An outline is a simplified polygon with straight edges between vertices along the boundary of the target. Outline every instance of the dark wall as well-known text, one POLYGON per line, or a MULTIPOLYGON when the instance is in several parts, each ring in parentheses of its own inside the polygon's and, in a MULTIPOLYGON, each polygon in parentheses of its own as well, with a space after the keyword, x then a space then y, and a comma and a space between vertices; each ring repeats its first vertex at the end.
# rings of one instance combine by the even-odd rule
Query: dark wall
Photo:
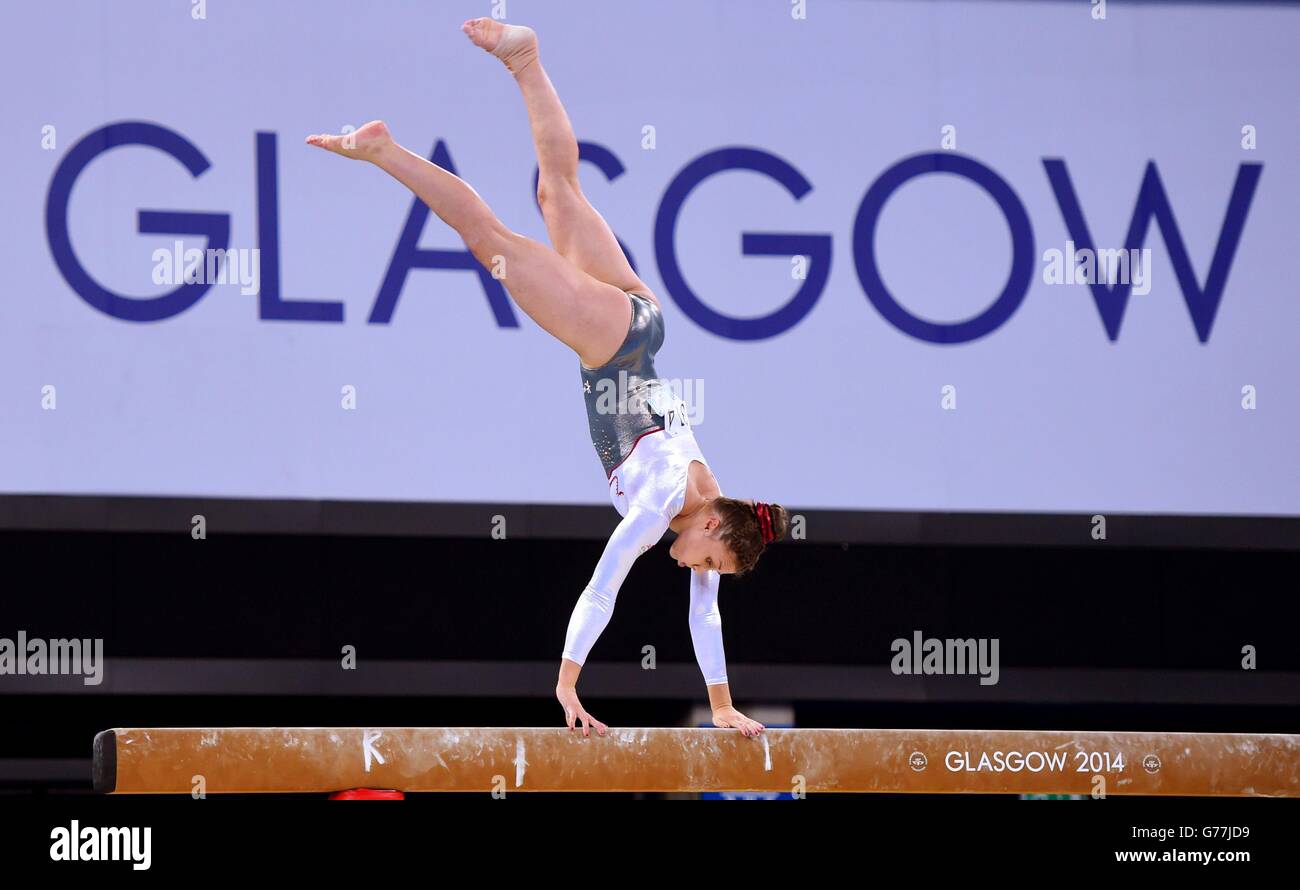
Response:
MULTIPOLYGON (((335 658, 348 643, 369 659, 557 660, 571 609, 602 549, 598 541, 575 541, 220 535, 198 542, 186 535, 61 532, 0 532, 6 585, 0 604, 0 637, 103 637, 108 657, 335 658)), ((1293 645, 1300 609, 1294 590, 1300 554, 1292 552, 1212 551, 1081 548, 981 548, 838 545, 787 542, 770 550, 752 576, 723 582, 722 604, 729 661, 777 664, 887 664, 892 640, 919 630, 938 637, 998 637, 1004 666, 1237 669, 1243 644, 1257 646, 1260 670, 1300 670, 1300 648, 1293 645)), ((655 644, 660 661, 692 661, 687 624, 687 574, 668 558, 666 542, 641 557, 620 594, 614 619, 591 656, 598 661, 638 661, 644 644, 655 644)))
MULTIPOLYGON (((0 676, 0 794, 89 793, 89 747, 95 731, 117 725, 560 725, 560 711, 549 692, 570 611, 602 548, 600 541, 453 539, 216 534, 201 542, 183 534, 2 531, 0 535, 0 637, 103 638, 108 659, 177 658, 221 664, 223 659, 337 659, 342 646, 355 645, 362 659, 497 662, 516 690, 523 674, 533 696, 491 689, 471 670, 464 688, 435 695, 407 689, 347 695, 320 689, 310 694, 225 694, 209 669, 201 694, 124 694, 73 687, 73 692, 5 694, 6 677, 0 676)), ((797 725, 1243 731, 1300 731, 1300 669, 1295 551, 1011 547, 877 546, 787 542, 771 550, 751 577, 725 580, 721 599, 730 665, 886 666, 892 639, 919 631, 938 637, 998 637, 1002 668, 1085 668, 1062 694, 1005 696, 968 682, 979 701, 941 696, 915 701, 848 695, 829 701, 793 680, 787 701, 797 725), (1253 685, 1240 669, 1240 649, 1247 642, 1257 647, 1261 671, 1275 672, 1268 697, 1239 702, 1236 691, 1253 685), (1125 697, 1129 681, 1090 689, 1091 668, 1131 671, 1134 685, 1159 674, 1159 693, 1125 697)), ((670 691, 623 695, 599 683, 614 671, 596 665, 583 675, 583 704, 615 726, 681 725, 705 698, 695 672, 686 621, 687 579, 661 544, 640 559, 620 594, 614 619, 592 653, 593 662, 637 665, 643 645, 654 644, 661 664, 687 664, 687 682, 654 687, 670 691)), ((742 708, 754 685, 734 683, 742 708)), ((830 685, 861 682, 851 671, 830 685)), ((184 673, 189 661, 166 669, 184 673)))

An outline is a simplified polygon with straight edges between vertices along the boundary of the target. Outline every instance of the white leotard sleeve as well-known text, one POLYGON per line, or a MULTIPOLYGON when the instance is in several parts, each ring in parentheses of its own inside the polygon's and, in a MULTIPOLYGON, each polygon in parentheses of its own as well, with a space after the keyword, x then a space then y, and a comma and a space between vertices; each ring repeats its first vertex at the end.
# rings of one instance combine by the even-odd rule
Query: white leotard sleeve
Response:
POLYGON ((580 596, 571 616, 562 657, 583 665, 594 643, 610 621, 618 591, 638 556, 656 544, 667 530, 669 520, 655 511, 633 507, 618 525, 608 541, 589 583, 580 596))
POLYGON ((727 684, 726 664, 722 634, 722 624, 718 601, 720 574, 715 571, 691 571, 689 625, 696 658, 707 685, 727 684))

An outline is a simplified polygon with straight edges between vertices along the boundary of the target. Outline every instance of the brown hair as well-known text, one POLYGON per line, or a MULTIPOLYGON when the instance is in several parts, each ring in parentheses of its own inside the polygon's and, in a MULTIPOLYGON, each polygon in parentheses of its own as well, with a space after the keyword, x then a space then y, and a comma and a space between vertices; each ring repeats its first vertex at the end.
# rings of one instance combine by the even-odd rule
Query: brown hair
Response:
POLYGON ((786 533, 789 523, 789 513, 782 505, 740 500, 721 496, 711 500, 711 506, 720 518, 719 535, 721 541, 732 551, 736 559, 735 575, 741 575, 752 569, 769 542, 779 541, 786 533))

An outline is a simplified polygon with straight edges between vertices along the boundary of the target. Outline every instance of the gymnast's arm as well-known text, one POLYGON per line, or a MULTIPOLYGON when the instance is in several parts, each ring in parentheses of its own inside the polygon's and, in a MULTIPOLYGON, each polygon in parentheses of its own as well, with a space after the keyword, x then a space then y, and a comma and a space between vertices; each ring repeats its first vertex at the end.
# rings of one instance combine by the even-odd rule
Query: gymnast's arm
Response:
POLYGON ((582 708, 576 693, 576 684, 581 669, 592 647, 610 621, 618 591, 638 556, 657 543, 667 529, 669 520, 654 512, 633 507, 612 534, 589 582, 575 605, 567 630, 556 694, 565 710, 566 722, 572 731, 576 718, 582 721, 584 735, 589 735, 588 722, 596 724, 599 734, 604 734, 605 725, 596 720, 582 708))
POLYGON ((755 736, 764 730, 763 725, 747 717, 732 706, 727 675, 718 597, 720 574, 715 571, 691 571, 689 625, 696 658, 706 683, 715 725, 722 728, 736 728, 745 736, 755 736))

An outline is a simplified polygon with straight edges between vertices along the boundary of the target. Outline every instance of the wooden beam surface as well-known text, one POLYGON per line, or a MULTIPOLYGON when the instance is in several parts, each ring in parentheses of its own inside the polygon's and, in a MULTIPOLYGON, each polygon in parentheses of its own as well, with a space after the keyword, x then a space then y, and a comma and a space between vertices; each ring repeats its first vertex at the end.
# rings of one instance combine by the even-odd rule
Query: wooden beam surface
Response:
POLYGON ((926 793, 1092 793, 1100 776, 1107 795, 1300 796, 1300 736, 1268 734, 857 729, 769 729, 755 740, 721 729, 610 729, 608 736, 584 738, 564 728, 127 728, 102 731, 94 741, 95 790, 112 793, 191 793, 201 776, 205 793, 326 792, 356 788, 387 788, 413 792, 772 791, 926 793))

